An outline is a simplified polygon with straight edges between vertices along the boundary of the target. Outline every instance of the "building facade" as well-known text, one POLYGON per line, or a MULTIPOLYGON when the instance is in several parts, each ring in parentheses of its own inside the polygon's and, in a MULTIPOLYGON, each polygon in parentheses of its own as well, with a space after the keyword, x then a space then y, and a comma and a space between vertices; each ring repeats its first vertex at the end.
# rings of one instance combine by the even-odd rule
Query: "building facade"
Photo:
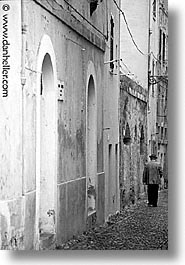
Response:
POLYGON ((1 160, 0 189, 0 243, 1 249, 42 249, 53 248, 94 225, 103 223, 109 216, 119 210, 119 122, 118 113, 119 81, 119 10, 113 1, 99 0, 85 0, 77 1, 71 0, 43 1, 39 0, 25 1, 12 0, 6 5, 1 2, 1 26, 3 30, 1 36, 4 49, 1 54, 4 75, 1 76, 2 94, 0 99, 2 108, 1 114, 0 153, 1 160), (15 20, 15 10, 17 11, 15 20))
POLYGON ((147 153, 146 142, 147 144, 147 91, 145 90, 135 82, 125 75, 121 77, 120 88, 120 205, 122 209, 127 205, 136 203, 140 197, 144 190, 142 181, 144 165, 146 161, 147 153))
POLYGON ((121 0, 120 37, 120 69, 121 73, 120 82, 120 194, 121 208, 127 204, 134 203, 143 191, 142 178, 144 163, 148 160, 151 153, 155 153, 163 169, 163 175, 167 186, 168 172, 167 158, 168 148, 167 132, 168 120, 167 116, 168 78, 168 10, 167 1, 151 0, 133 1, 121 0))
POLYGON ((142 182, 143 171, 147 156, 147 114, 148 92, 148 29, 149 9, 148 0, 137 1, 133 0, 121 0, 120 33, 120 82, 120 152, 120 172, 119 176, 120 182, 120 196, 121 208, 125 207, 126 205, 133 204, 139 199, 144 190, 142 182))
POLYGON ((166 184, 168 177, 167 163, 168 143, 168 108, 167 104, 168 90, 168 2, 155 0, 150 2, 150 20, 149 29, 150 33, 149 44, 149 69, 148 73, 149 77, 148 88, 149 93, 148 114, 148 154, 152 153, 156 154, 161 165, 163 169, 163 174, 166 184))

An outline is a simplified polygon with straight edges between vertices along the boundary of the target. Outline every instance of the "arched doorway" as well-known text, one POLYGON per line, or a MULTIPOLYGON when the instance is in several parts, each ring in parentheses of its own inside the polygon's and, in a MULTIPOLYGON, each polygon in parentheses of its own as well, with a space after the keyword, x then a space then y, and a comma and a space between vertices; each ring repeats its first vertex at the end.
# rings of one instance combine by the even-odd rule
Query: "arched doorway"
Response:
POLYGON ((47 233, 55 234, 55 226, 54 222, 55 210, 55 194, 54 196, 55 188, 55 162, 56 158, 55 149, 55 95, 54 82, 53 69, 51 59, 49 54, 47 53, 44 58, 42 66, 41 82, 40 89, 40 218, 39 223, 40 234, 47 233))
POLYGON ((87 212, 88 216, 95 212, 96 210, 96 185, 97 163, 97 113, 95 86, 94 80, 92 75, 90 75, 88 83, 87 106, 87 212))
POLYGON ((39 46, 37 66, 37 86, 36 109, 36 191, 36 236, 35 241, 36 245, 36 249, 43 248, 47 248, 46 244, 50 245, 56 240, 56 236, 57 206, 57 132, 57 106, 56 75, 56 61, 53 47, 49 36, 44 35, 39 46))

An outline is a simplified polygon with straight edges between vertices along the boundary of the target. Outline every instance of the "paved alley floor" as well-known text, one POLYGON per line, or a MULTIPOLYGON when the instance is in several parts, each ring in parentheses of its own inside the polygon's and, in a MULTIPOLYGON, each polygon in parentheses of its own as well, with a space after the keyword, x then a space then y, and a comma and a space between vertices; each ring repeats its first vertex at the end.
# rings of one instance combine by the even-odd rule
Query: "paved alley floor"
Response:
POLYGON ((159 196, 158 207, 148 207, 147 204, 146 198, 144 198, 136 205, 129 207, 116 215, 112 216, 109 221, 102 226, 97 227, 79 236, 73 238, 73 239, 62 245, 57 247, 57 249, 74 250, 158 250, 168 250, 168 191, 164 190, 159 192, 159 196))

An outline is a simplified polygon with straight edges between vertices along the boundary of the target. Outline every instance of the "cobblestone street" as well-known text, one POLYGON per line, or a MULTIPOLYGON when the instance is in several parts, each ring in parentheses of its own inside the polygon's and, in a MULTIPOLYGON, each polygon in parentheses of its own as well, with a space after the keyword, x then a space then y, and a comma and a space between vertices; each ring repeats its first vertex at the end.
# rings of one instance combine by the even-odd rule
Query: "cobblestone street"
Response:
POLYGON ((97 227, 77 237, 74 237, 73 239, 62 245, 57 247, 57 249, 62 250, 62 249, 69 250, 138 250, 168 250, 168 190, 163 190, 159 192, 159 196, 158 207, 148 207, 147 204, 146 196, 137 203, 137 205, 134 205, 125 209, 121 212, 116 215, 111 217, 109 221, 102 226, 97 227))

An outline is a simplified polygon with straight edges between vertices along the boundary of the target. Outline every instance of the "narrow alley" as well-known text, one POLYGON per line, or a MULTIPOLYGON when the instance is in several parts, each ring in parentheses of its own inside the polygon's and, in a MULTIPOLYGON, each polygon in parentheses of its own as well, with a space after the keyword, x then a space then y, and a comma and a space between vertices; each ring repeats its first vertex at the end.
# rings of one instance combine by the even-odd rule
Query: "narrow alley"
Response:
POLYGON ((113 216, 102 226, 96 227, 81 235, 74 238, 66 243, 61 245, 56 248, 62 250, 118 250, 167 250, 168 248, 168 190, 166 189, 159 192, 159 196, 158 207, 148 207, 147 204, 146 195, 141 199, 137 205, 130 206, 119 213, 113 216))

